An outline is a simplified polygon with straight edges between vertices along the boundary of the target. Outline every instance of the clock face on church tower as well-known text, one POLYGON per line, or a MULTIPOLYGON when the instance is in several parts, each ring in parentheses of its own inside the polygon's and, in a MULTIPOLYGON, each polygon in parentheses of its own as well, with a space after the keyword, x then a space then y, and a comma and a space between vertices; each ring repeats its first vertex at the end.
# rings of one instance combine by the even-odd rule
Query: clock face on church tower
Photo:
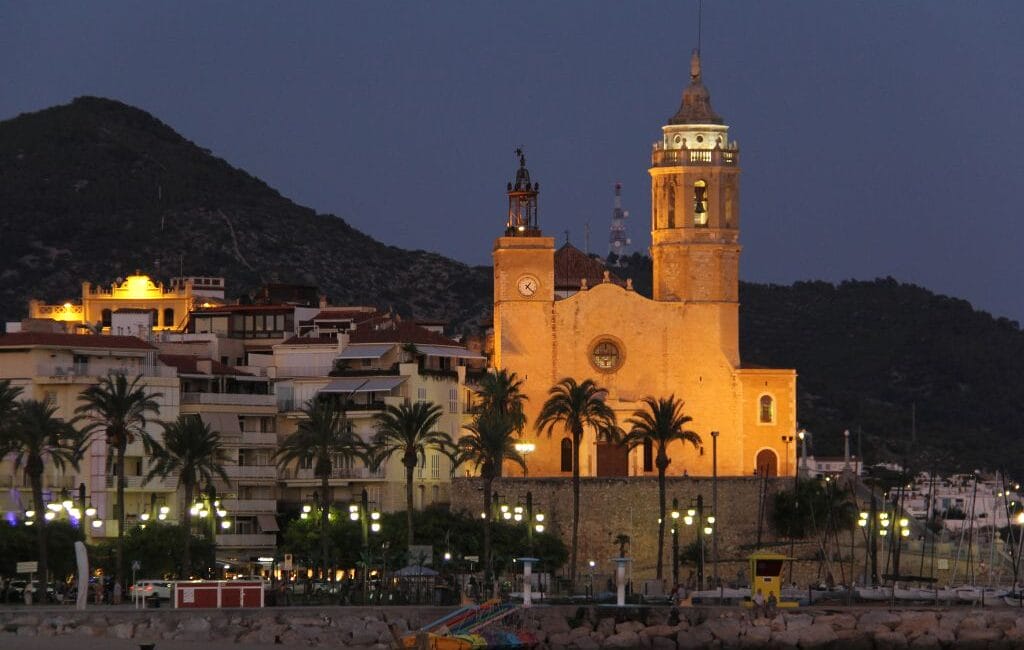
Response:
POLYGON ((536 292, 539 286, 539 281, 536 277, 529 275, 523 275, 517 281, 517 288, 520 294, 525 297, 532 297, 536 292))

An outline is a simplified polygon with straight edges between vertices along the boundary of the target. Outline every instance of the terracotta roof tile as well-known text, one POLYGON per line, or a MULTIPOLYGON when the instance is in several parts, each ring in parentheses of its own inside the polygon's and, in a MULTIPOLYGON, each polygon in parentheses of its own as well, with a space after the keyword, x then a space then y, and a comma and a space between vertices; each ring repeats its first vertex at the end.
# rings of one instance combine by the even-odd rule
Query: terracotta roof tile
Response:
POLYGON ((461 344, 441 334, 426 329, 412 322, 392 322, 389 327, 382 327, 378 329, 364 328, 359 328, 352 332, 350 338, 350 343, 406 343, 460 346, 461 344))
MULTIPOLYGON (((177 368, 179 374, 203 374, 198 369, 198 363, 201 359, 195 355, 161 354, 158 357, 161 363, 177 368)), ((205 358, 201 360, 207 360, 211 361, 211 374, 215 375, 246 376, 251 375, 232 366, 227 365, 215 360, 205 358)))
MULTIPOLYGON (((604 273, 608 270, 602 262, 567 243, 554 253, 555 290, 574 291, 579 290, 581 283, 581 279, 586 278, 588 286, 592 287, 604 282, 604 273)), ((612 273, 609 279, 614 283, 624 287, 625 282, 612 273)))
POLYGON ((156 347, 136 337, 128 336, 112 336, 31 332, 0 334, 0 347, 26 347, 31 346, 54 347, 97 348, 152 350, 156 350, 156 347))

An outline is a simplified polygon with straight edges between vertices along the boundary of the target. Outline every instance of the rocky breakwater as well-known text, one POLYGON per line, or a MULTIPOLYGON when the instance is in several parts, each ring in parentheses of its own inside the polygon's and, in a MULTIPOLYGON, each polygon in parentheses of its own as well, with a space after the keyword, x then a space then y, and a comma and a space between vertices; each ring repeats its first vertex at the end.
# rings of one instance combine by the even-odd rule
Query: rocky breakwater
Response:
POLYGON ((348 608, 330 607, 326 608, 271 608, 260 610, 127 610, 102 609, 80 612, 74 610, 40 609, 0 610, 0 648, 17 647, 16 638, 20 636, 44 637, 71 636, 129 639, 139 643, 158 643, 163 640, 258 644, 281 644, 303 647, 326 647, 381 650, 393 647, 394 634, 402 634, 420 627, 448 612, 449 608, 348 608))
POLYGON ((853 608, 838 610, 790 610, 771 617, 752 618, 750 611, 716 609, 636 610, 629 615, 604 609, 579 610, 567 618, 563 613, 537 608, 524 617, 524 625, 532 630, 544 650, 592 650, 600 648, 637 648, 657 650, 685 650, 696 648, 860 648, 865 650, 911 648, 1024 648, 1024 611, 1008 609, 984 610, 953 609, 888 611, 883 609, 853 608))

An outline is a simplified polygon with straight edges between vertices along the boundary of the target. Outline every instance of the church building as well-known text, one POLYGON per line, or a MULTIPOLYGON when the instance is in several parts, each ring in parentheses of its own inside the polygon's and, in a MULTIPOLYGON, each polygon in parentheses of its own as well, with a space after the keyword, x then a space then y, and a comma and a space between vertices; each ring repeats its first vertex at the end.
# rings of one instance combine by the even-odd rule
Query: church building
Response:
MULTIPOLYGON (((654 144, 651 158, 653 298, 644 297, 607 274, 598 282, 583 280, 575 292, 557 286, 554 239, 541 233, 537 210, 538 184, 532 182, 522 154, 514 183, 509 183, 507 228, 494 244, 494 323, 493 366, 515 372, 524 381, 529 428, 524 437, 536 447, 527 458, 530 476, 570 476, 573 441, 556 428, 551 437, 531 429, 552 385, 567 377, 593 379, 607 391, 607 401, 623 425, 642 405, 641 398, 674 396, 685 401, 685 413, 693 418, 689 428, 701 435, 701 446, 671 444, 669 475, 711 476, 792 475, 796 472, 796 370, 752 367, 741 363, 738 338, 739 227, 739 149, 722 118, 712 110, 709 93, 702 82, 699 53, 694 53, 680 108, 662 128, 662 138, 654 144)), ((652 450, 641 448, 628 455, 622 447, 598 441, 587 431, 580 450, 581 476, 640 476, 656 474, 652 450)))

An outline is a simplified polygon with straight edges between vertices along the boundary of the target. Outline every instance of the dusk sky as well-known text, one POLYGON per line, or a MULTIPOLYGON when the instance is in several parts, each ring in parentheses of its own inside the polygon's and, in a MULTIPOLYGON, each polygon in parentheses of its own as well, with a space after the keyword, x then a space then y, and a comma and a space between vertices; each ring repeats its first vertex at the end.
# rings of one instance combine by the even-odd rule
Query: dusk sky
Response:
MULTIPOLYGON (((649 155, 662 125, 677 110, 697 35, 697 2, 580 2, 146 3, 4 2, 0 8, 0 120, 90 94, 114 98, 147 110, 188 138, 317 212, 333 213, 385 243, 440 252, 468 263, 485 264, 504 220, 505 185, 515 174, 514 148, 523 145, 532 175, 540 184, 540 225, 545 232, 584 248, 587 223, 590 251, 606 254, 614 181, 621 181, 635 250, 649 246, 649 155)), ((892 277, 971 301, 977 307, 1023 321, 1024 179, 1024 2, 707 2, 703 11, 704 80, 741 151, 741 277, 753 282, 892 277)))

